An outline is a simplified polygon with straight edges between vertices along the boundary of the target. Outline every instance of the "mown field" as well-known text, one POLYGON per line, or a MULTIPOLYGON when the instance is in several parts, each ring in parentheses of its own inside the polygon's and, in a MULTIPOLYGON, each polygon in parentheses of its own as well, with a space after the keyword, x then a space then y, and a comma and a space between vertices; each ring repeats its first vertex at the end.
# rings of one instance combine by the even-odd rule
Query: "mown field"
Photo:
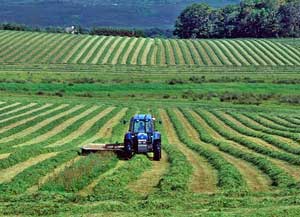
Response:
POLYGON ((257 40, 253 39, 215 40, 175 40, 88 36, 0 31, 0 213, 4 216, 220 216, 297 216, 300 210, 300 65, 299 39, 257 40), (106 143, 121 142, 128 126, 122 124, 122 120, 127 120, 136 113, 151 113, 164 124, 156 126, 162 134, 163 157, 160 162, 151 161, 152 155, 136 155, 129 161, 125 161, 112 154, 82 156, 78 154, 82 145, 93 142, 106 143))
POLYGON ((298 48, 283 41, 245 39, 225 40, 227 39, 213 40, 185 40, 165 39, 137 38, 102 36, 96 36, 57 34, 7 31, 0 31, 0 62, 5 63, 38 63, 47 64, 51 63, 68 64, 96 64, 153 65, 185 65, 208 66, 289 66, 300 65, 300 52, 298 48))
POLYGON ((161 216, 236 215, 250 216, 258 214, 271 216, 284 214, 294 216, 299 212, 300 150, 300 114, 298 109, 276 110, 259 109, 253 106, 231 108, 181 104, 136 106, 129 102, 119 105, 113 103, 79 102, 50 98, 46 101, 38 101, 20 97, 14 100, 4 97, 0 105, 0 171, 0 212, 5 216, 26 215, 95 215, 112 216, 157 215, 161 216), (163 159, 159 162, 151 161, 151 156, 137 155, 130 161, 125 161, 109 154, 82 156, 78 155, 79 147, 90 142, 121 142, 128 126, 119 123, 124 119, 128 119, 137 112, 151 112, 164 123, 157 128, 163 133, 163 159))

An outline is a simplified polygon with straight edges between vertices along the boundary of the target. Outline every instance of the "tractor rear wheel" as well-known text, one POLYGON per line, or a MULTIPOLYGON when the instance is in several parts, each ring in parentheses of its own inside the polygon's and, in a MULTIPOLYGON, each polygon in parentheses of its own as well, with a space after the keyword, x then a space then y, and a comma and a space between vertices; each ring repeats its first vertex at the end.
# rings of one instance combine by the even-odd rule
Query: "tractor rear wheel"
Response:
POLYGON ((132 149, 132 145, 131 141, 125 141, 124 146, 125 157, 128 159, 131 159, 133 154, 132 149))
POLYGON ((154 143, 153 150, 154 155, 153 160, 158 161, 160 161, 161 157, 161 145, 160 141, 158 141, 154 143))

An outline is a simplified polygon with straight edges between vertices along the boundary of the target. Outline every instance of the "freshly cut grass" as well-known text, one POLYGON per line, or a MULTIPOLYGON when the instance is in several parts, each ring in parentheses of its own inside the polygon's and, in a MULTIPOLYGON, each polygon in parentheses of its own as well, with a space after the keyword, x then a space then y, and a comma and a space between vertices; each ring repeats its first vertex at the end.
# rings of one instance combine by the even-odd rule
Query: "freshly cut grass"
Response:
POLYGON ((0 120, 0 124, 1 123, 14 119, 24 116, 31 114, 38 111, 42 110, 51 106, 53 105, 51 104, 46 104, 44 105, 34 109, 32 109, 26 112, 16 115, 0 120))
POLYGON ((123 166, 124 166, 126 162, 124 161, 118 161, 118 162, 115 167, 101 174, 90 183, 90 184, 79 191, 78 194, 84 197, 88 197, 87 196, 92 194, 95 187, 96 186, 99 184, 101 184, 101 180, 111 175, 117 170, 123 166))
POLYGON ((20 163, 6 169, 0 171, 0 184, 7 182, 10 182, 16 175, 24 170, 29 167, 39 163, 40 162, 52 157, 58 154, 58 152, 51 152, 53 153, 42 154, 38 156, 31 158, 26 161, 20 163))
POLYGON ((67 107, 69 105, 67 104, 62 104, 56 107, 36 115, 35 116, 24 119, 21 120, 15 123, 9 124, 11 125, 6 125, 6 126, 1 128, 0 131, 0 133, 3 133, 7 131, 15 128, 21 125, 26 124, 26 123, 34 120, 40 117, 45 116, 59 110, 67 107))
MULTIPOLYGON (((255 191, 268 191, 270 187, 271 183, 270 179, 264 174, 263 173, 248 162, 241 159, 237 158, 214 147, 208 145, 208 149, 209 148, 213 151, 219 153, 226 160, 233 165, 235 165, 243 177, 247 184, 250 190, 255 191)), ((215 139, 219 141, 224 141, 229 142, 224 138, 219 134, 219 133, 214 130, 198 115, 193 111, 189 110, 191 111, 189 111, 196 121, 215 139)), ((233 145, 236 147, 235 143, 233 145)))
POLYGON ((27 188, 27 193, 31 194, 39 190, 40 186, 41 186, 51 179, 52 178, 56 176, 62 172, 62 171, 68 167, 69 167, 75 163, 82 158, 84 157, 82 156, 77 156, 76 158, 72 159, 71 160, 67 162, 62 164, 56 168, 50 173, 49 173, 45 176, 39 179, 38 184, 33 186, 28 189, 27 188))
POLYGON ((0 109, 1 112, 5 110, 7 110, 13 107, 15 107, 21 104, 22 103, 16 102, 18 103, 15 103, 5 106, 1 108, 0 109))
POLYGON ((120 45, 119 47, 118 45, 116 52, 115 50, 115 55, 113 57, 111 62, 109 63, 113 64, 117 64, 118 62, 118 60, 123 50, 125 50, 125 48, 130 39, 128 36, 127 38, 123 39, 121 44, 120 45))
POLYGON ((0 160, 7 158, 10 156, 10 153, 6 153, 4 154, 0 154, 0 160))
POLYGON ((72 141, 75 138, 79 137, 79 136, 84 134, 87 131, 98 121, 106 115, 110 113, 111 111, 115 109, 114 107, 110 107, 101 112, 97 115, 88 121, 83 124, 75 131, 71 133, 63 139, 56 143, 50 145, 47 147, 52 147, 61 146, 72 141))
POLYGON ((98 106, 92 106, 92 107, 79 114, 74 117, 68 119, 61 124, 46 132, 46 133, 39 136, 33 139, 19 145, 16 146, 18 147, 25 146, 43 142, 44 141, 62 131, 73 124, 80 119, 88 115, 100 107, 98 106))
POLYGON ((159 182, 164 175, 167 171, 169 167, 168 157, 164 151, 162 151, 162 157, 160 161, 152 161, 152 166, 150 170, 148 170, 141 174, 141 176, 135 181, 131 183, 127 186, 131 191, 138 193, 145 196, 149 194, 155 190, 154 188, 159 184, 159 182))
POLYGON ((19 111, 27 109, 32 107, 38 104, 34 103, 31 103, 27 105, 25 105, 23 106, 9 111, 4 113, 2 113, 0 114, 0 118, 3 116, 18 112, 19 111))
POLYGON ((22 131, 7 137, 0 140, 0 143, 7 142, 14 140, 16 138, 21 138, 30 134, 47 125, 68 114, 70 114, 78 110, 84 106, 82 105, 78 105, 64 112, 58 114, 39 123, 22 131))
POLYGON ((198 192, 212 193, 216 191, 216 179, 212 179, 212 181, 207 175, 211 176, 212 173, 207 172, 208 168, 211 168, 204 165, 208 165, 205 159, 201 157, 196 153, 186 147, 186 145, 180 142, 176 134, 176 132, 167 114, 164 110, 160 110, 160 115, 164 123, 165 127, 166 134, 168 138, 167 138, 170 144, 172 144, 185 155, 188 160, 190 164, 193 168, 193 172, 190 185, 190 190, 194 192, 198 192))

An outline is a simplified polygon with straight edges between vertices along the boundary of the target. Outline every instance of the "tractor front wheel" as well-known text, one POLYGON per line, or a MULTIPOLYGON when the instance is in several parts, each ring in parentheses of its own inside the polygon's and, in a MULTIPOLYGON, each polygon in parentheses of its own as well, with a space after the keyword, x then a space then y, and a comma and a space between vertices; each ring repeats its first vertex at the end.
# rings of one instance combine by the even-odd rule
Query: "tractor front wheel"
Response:
POLYGON ((161 157, 161 143, 158 141, 154 143, 153 150, 154 155, 153 160, 158 161, 160 161, 161 157))
POLYGON ((133 154, 132 149, 132 145, 130 141, 125 141, 124 146, 125 157, 128 159, 131 159, 133 154))

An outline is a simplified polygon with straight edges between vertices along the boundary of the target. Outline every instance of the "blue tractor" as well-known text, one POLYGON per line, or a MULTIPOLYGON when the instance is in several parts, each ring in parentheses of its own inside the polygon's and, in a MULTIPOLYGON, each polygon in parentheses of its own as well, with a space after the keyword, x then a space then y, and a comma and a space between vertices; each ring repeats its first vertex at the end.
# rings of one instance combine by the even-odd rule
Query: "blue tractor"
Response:
POLYGON ((130 122, 129 131, 125 134, 124 139, 124 152, 125 156, 129 159, 133 156, 134 153, 146 153, 153 152, 153 160, 158 161, 161 159, 161 133, 155 130, 155 119, 149 114, 138 114, 131 118, 130 122))

